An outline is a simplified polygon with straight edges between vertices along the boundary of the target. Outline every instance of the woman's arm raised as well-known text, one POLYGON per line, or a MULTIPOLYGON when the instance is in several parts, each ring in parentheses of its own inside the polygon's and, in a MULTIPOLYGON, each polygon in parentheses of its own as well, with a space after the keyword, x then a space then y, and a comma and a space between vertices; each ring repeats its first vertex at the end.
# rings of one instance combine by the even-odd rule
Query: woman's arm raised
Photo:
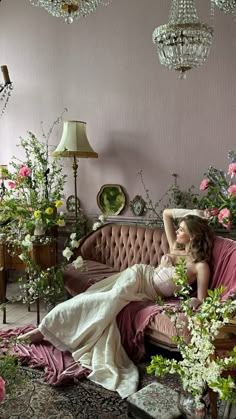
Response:
POLYGON ((173 209, 171 209, 166 208, 163 212, 163 217, 164 227, 168 243, 171 251, 175 248, 176 240, 176 233, 174 224, 173 219, 173 209))

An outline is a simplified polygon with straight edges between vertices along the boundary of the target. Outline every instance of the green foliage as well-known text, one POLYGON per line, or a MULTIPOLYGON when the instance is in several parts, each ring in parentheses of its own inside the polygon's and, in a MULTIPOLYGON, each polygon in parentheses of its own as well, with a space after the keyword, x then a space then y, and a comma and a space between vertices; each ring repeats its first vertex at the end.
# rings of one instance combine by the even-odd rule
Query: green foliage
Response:
POLYGON ((8 187, 0 204, 0 221, 2 225, 7 220, 13 220, 1 228, 9 235, 21 237, 29 233, 33 234, 35 227, 41 226, 46 230, 55 225, 64 225, 64 217, 62 213, 58 214, 57 210, 62 204, 63 191, 66 177, 63 173, 63 167, 60 159, 50 158, 49 151, 49 137, 52 132, 53 127, 62 120, 62 114, 53 124, 47 135, 42 134, 43 140, 39 141, 33 133, 28 131, 28 138, 25 139, 21 138, 18 147, 24 151, 25 159, 22 160, 14 156, 10 163, 10 169, 6 174, 8 181, 8 187))
POLYGON ((0 377, 2 377, 5 382, 6 388, 6 393, 10 393, 15 390, 17 386, 23 382, 23 377, 20 372, 20 364, 16 356, 7 353, 4 355, 0 354, 0 377))
POLYGON ((161 377, 167 373, 173 374, 176 373, 180 376, 184 390, 188 391, 194 396, 197 407, 202 408, 202 396, 207 387, 211 388, 218 393, 221 399, 225 400, 236 401, 236 386, 233 380, 229 377, 227 378, 221 377, 221 373, 236 364, 236 346, 229 355, 224 358, 214 357, 215 352, 214 341, 223 325, 227 324, 236 313, 236 301, 228 299, 222 303, 221 299, 224 289, 220 288, 208 291, 208 295, 201 305, 200 309, 194 310, 191 305, 190 289, 187 283, 186 270, 186 262, 181 258, 176 270, 176 278, 175 282, 179 288, 176 294, 181 300, 179 308, 177 312, 169 309, 164 312, 171 317, 171 319, 176 327, 177 335, 174 339, 182 356, 181 360, 168 359, 160 355, 152 356, 150 365, 146 368, 148 373, 161 377), (190 340, 188 343, 178 334, 182 327, 177 327, 180 313, 182 313, 188 321, 188 328, 190 332, 190 340))

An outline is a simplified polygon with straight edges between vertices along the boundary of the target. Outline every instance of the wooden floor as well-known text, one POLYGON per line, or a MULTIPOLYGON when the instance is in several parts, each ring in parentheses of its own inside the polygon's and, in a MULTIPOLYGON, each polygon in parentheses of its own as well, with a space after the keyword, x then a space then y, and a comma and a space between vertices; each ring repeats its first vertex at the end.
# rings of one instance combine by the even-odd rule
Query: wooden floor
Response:
MULTIPOLYGON (((2 311, 0 311, 0 330, 7 330, 14 327, 32 324, 36 325, 37 319, 36 306, 35 304, 30 307, 30 312, 28 312, 28 306, 20 302, 13 303, 9 302, 6 308, 6 319, 7 323, 5 324, 2 323, 3 315, 2 311)), ((19 294, 19 290, 17 282, 7 284, 7 298, 15 297, 19 294)), ((40 318, 42 319, 45 314, 45 309, 42 303, 40 310, 40 318)))

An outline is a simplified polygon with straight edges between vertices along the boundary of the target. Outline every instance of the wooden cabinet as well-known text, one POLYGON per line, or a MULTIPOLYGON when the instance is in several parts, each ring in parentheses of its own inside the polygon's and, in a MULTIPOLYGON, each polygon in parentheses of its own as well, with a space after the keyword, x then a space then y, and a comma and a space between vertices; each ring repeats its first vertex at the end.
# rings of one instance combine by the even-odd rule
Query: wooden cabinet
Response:
MULTIPOLYGON (((5 242, 4 237, 0 237, 0 300, 2 304, 6 302, 7 270, 13 269, 21 271, 25 271, 25 266, 21 259, 16 255, 12 255, 11 251, 7 246, 5 242)), ((56 240, 50 240, 50 242, 44 244, 42 243, 34 243, 33 248, 31 252, 32 258, 36 264, 40 266, 43 270, 53 266, 57 265, 57 247, 56 240)), ((4 306, 3 311, 3 323, 6 323, 6 309, 4 306)), ((39 304, 37 310, 37 319, 39 319, 39 304)))

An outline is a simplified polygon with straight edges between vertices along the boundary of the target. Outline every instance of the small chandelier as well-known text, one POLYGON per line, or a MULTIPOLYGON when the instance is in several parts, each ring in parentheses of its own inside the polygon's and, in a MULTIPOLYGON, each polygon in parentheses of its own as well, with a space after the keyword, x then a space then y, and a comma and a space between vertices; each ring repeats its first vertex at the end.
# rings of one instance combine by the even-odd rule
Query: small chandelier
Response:
POLYGON ((224 12, 226 14, 232 14, 236 13, 236 0, 212 0, 220 10, 224 12))
POLYGON ((199 20, 194 0, 173 0, 170 12, 168 24, 163 25, 156 28, 153 33, 153 41, 156 45, 159 56, 160 63, 170 69, 176 70, 180 72, 180 78, 184 78, 186 71, 200 66, 204 63, 208 56, 212 41, 214 30, 206 24, 201 23, 199 20))
POLYGON ((30 0, 33 5, 36 6, 42 7, 51 14, 56 17, 60 17, 64 18, 66 23, 70 24, 82 17, 85 17, 91 13, 100 5, 108 5, 111 0, 30 0))
POLYGON ((13 86, 13 85, 10 79, 8 69, 6 65, 2 65, 1 68, 3 75, 4 83, 1 83, 0 86, 0 99, 2 103, 1 109, 0 112, 0 119, 4 113, 9 100, 12 92, 13 86))

